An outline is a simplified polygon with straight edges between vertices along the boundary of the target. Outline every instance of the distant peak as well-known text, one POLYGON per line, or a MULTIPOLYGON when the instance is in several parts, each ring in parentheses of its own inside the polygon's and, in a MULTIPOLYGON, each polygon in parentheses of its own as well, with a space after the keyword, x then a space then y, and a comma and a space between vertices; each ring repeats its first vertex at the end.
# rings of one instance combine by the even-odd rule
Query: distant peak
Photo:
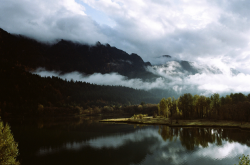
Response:
POLYGON ((162 57, 171 58, 171 56, 169 55, 162 55, 162 57))
POLYGON ((145 62, 145 65, 147 66, 151 66, 153 65, 149 62, 145 62))
POLYGON ((62 39, 56 44, 67 44, 72 42, 67 40, 62 39))
POLYGON ((102 45, 98 40, 96 43, 96 46, 101 46, 102 45))

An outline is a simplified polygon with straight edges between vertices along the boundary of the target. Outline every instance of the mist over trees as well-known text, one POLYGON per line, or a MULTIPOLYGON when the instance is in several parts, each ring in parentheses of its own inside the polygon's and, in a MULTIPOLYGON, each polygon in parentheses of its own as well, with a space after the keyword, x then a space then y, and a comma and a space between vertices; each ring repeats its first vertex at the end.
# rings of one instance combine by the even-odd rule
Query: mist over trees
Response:
POLYGON ((92 106, 103 107, 107 105, 126 105, 139 104, 143 101, 149 103, 157 103, 160 99, 154 95, 148 92, 131 88, 119 86, 109 86, 97 85, 84 82, 72 81, 63 80, 57 77, 41 77, 25 71, 25 66, 14 64, 5 59, 0 62, 0 75, 3 79, 2 85, 0 87, 0 105, 1 113, 37 114, 41 113, 46 107, 61 107, 60 111, 63 113, 63 109, 72 108, 72 113, 79 110, 75 107, 79 106, 85 109, 92 106))

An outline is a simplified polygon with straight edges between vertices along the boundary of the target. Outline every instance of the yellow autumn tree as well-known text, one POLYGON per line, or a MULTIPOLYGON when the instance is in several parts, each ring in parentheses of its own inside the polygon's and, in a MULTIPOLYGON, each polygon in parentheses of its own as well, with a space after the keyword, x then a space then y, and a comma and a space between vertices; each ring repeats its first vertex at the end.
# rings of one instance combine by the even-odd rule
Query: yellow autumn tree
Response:
POLYGON ((3 165, 17 165, 21 164, 17 161, 16 162, 16 157, 17 157, 19 152, 18 151, 18 145, 14 140, 13 136, 10 129, 10 126, 7 124, 4 125, 0 117, 0 164, 3 165))

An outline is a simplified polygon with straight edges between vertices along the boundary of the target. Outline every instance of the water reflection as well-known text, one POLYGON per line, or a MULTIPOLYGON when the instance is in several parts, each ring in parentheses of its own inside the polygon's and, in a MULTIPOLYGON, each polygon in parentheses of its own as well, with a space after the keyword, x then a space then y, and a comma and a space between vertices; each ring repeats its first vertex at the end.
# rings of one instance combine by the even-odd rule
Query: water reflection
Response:
MULTIPOLYGON (((153 139, 156 141, 161 141, 161 136, 156 133, 154 129, 145 129, 143 130, 138 130, 132 133, 122 134, 118 134, 111 136, 94 138, 87 141, 80 142, 68 143, 64 144, 59 150, 58 148, 55 150, 59 151, 62 149, 75 150, 79 150, 87 146, 97 149, 117 149, 124 146, 125 145, 135 143, 139 143, 146 140, 147 139, 153 139)), ((40 150, 38 154, 44 154, 54 152, 56 152, 50 148, 48 150, 44 149, 40 150)))
POLYGON ((229 164, 237 164, 239 155, 250 153, 250 132, 234 129, 208 128, 173 128, 166 126, 149 126, 139 127, 132 125, 108 123, 98 123, 99 118, 83 118, 76 119, 59 119, 28 121, 20 123, 14 122, 10 122, 15 138, 19 143, 21 153, 19 158, 22 164, 114 164, 127 164, 125 165, 138 164, 148 165, 155 164, 229 164))
POLYGON ((222 141, 234 142, 238 142, 242 144, 246 144, 249 148, 250 146, 250 132, 246 131, 243 131, 239 129, 232 129, 212 128, 179 128, 175 127, 173 128, 166 126, 159 126, 159 128, 158 132, 161 136, 164 141, 168 140, 171 141, 178 138, 181 142, 182 146, 183 146, 188 150, 194 150, 196 146, 197 147, 200 146, 203 148, 209 147, 209 143, 216 144, 214 145, 220 146, 222 145, 222 141))
MULTIPOLYGON (((135 148, 138 152, 141 148, 144 148, 144 150, 135 154, 143 154, 140 164, 197 164, 204 164, 203 160, 209 164, 213 163, 214 164, 231 164, 231 161, 237 162, 238 155, 250 152, 250 148, 246 145, 238 143, 239 140, 244 141, 244 136, 229 136, 242 132, 239 130, 224 129, 201 128, 171 128, 167 126, 159 126, 158 131, 154 128, 139 129, 132 133, 123 134, 94 138, 85 142, 71 143, 66 143, 61 149, 55 149, 59 152, 64 149, 71 150, 80 150, 87 147, 100 150, 104 152, 107 151, 112 152, 115 156, 121 157, 121 153, 126 153, 126 156, 131 155, 132 150, 122 151, 125 148, 143 143, 144 147, 135 148), (117 149, 117 153, 113 153, 113 152, 117 149)), ((44 154, 55 153, 55 151, 50 149, 46 151, 40 151, 40 154, 44 154)))

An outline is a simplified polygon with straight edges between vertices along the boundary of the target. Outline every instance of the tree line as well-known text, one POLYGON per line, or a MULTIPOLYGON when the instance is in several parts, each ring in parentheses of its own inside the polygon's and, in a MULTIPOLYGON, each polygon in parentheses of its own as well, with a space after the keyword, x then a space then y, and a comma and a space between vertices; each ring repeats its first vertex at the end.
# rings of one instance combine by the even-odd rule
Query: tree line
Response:
POLYGON ((0 94, 0 113, 5 114, 5 113, 26 114, 37 114, 43 108, 59 107, 58 110, 68 109, 69 110, 76 109, 77 106, 87 109, 94 106, 101 107, 113 105, 114 106, 140 104, 141 102, 156 103, 161 99, 148 92, 141 90, 120 86, 109 86, 92 84, 85 82, 66 80, 56 77, 41 77, 26 71, 27 67, 17 63, 13 63, 6 59, 2 59, 0 62, 0 75, 1 79, 0 94))
POLYGON ((218 93, 213 94, 212 96, 208 97, 201 95, 194 95, 187 93, 182 95, 177 99, 170 97, 166 99, 164 98, 159 102, 158 107, 158 114, 163 116, 172 118, 193 119, 209 119, 230 120, 243 121, 247 122, 250 118, 250 93, 247 96, 241 93, 236 93, 220 97, 218 93))

